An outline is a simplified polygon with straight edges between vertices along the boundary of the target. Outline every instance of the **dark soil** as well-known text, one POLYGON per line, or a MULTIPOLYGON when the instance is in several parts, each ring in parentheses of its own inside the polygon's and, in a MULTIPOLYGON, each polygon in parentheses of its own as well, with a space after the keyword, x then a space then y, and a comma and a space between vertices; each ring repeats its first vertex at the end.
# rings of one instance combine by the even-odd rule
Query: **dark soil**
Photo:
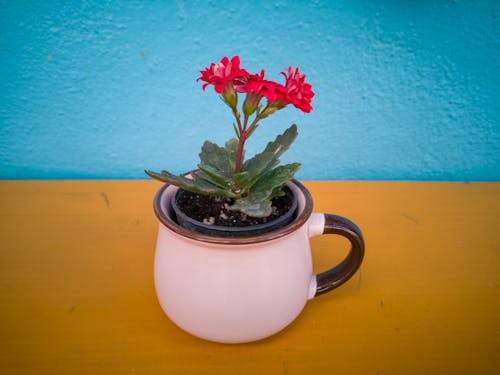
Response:
POLYGON ((231 227, 243 227, 267 223, 280 217, 288 212, 292 206, 292 198, 287 194, 281 197, 278 197, 272 200, 272 213, 269 217, 261 218, 251 217, 243 213, 228 209, 228 207, 234 203, 232 199, 226 198, 203 195, 183 190, 177 196, 177 204, 183 213, 195 220, 206 224, 213 225, 231 227))

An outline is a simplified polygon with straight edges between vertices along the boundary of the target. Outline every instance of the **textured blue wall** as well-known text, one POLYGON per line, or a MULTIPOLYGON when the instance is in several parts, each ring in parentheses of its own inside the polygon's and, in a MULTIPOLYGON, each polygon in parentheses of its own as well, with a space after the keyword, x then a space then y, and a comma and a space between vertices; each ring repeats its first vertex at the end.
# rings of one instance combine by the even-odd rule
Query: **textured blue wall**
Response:
POLYGON ((253 153, 295 121, 299 126, 299 138, 283 161, 302 161, 299 179, 386 179, 455 180, 500 180, 500 32, 500 6, 498 1, 290 1, 95 1, 4 1, 0 7, 2 67, 0 74, 0 177, 9 179, 98 178, 144 178, 143 169, 168 169, 177 174, 195 167, 199 148, 206 138, 221 143, 232 136, 231 114, 211 89, 203 92, 196 80, 199 70, 226 55, 240 55, 244 67, 255 72, 265 67, 268 78, 280 80, 278 73, 289 65, 297 65, 307 74, 316 94, 311 115, 289 108, 265 120, 250 141, 248 152, 253 153))

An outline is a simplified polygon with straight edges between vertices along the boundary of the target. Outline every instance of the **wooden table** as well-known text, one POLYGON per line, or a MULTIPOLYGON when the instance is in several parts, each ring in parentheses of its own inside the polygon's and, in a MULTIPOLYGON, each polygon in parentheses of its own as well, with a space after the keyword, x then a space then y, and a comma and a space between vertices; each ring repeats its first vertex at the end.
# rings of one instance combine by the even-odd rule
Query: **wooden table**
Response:
MULTIPOLYGON (((276 336, 259 342, 241 345, 225 345, 206 342, 185 333, 168 320, 157 303, 152 278, 153 259, 157 222, 152 210, 152 199, 160 184, 154 181, 47 181, 17 182, 0 182, 0 374, 309 374, 500 374, 500 183, 310 182, 306 182, 315 200, 315 211, 341 214, 358 223, 366 237, 366 256, 362 268, 350 281, 337 290, 310 301, 295 323, 276 336)), ((327 269, 345 254, 347 246, 345 239, 321 235, 312 239, 315 272, 327 269)))

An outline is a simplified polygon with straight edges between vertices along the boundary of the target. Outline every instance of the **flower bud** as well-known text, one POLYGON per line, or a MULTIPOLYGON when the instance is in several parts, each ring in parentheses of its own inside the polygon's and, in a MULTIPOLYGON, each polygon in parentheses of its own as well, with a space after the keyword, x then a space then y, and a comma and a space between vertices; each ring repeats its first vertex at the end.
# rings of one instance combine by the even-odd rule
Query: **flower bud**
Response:
POLYGON ((221 94, 224 101, 227 105, 233 109, 235 109, 237 105, 238 99, 236 91, 234 89, 233 83, 229 81, 226 85, 224 89, 221 94))
POLYGON ((287 104, 286 102, 281 100, 276 100, 278 101, 269 102, 267 106, 265 108, 263 112, 262 111, 259 117, 262 119, 268 116, 285 107, 287 104))
POLYGON ((253 114, 256 110, 262 97, 261 93, 255 92, 249 92, 251 93, 247 93, 247 95, 243 105, 243 112, 245 116, 249 116, 253 114))

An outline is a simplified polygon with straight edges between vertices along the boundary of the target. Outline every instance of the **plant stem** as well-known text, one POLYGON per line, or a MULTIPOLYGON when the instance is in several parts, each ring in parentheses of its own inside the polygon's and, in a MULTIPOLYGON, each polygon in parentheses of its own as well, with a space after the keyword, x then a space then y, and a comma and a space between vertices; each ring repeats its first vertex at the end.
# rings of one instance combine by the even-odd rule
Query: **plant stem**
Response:
POLYGON ((238 128, 241 135, 242 130, 243 130, 240 119, 240 115, 237 109, 236 108, 232 108, 232 111, 235 118, 237 122, 238 128))
POLYGON ((247 135, 250 135, 254 129, 258 124, 258 122, 260 119, 261 118, 257 115, 253 122, 252 122, 250 126, 246 132, 247 135))
POLYGON ((246 131, 248 121, 248 117, 249 116, 245 115, 243 126, 242 128, 240 123, 239 125, 240 127, 240 133, 238 146, 235 163, 235 169, 234 173, 236 174, 240 172, 241 170, 242 162, 243 160, 244 144, 246 140, 247 136, 247 129, 246 131))
POLYGON ((240 132, 240 134, 238 146, 236 157, 235 165, 235 169, 234 174, 240 173, 241 169, 242 162, 243 156, 244 145, 246 138, 246 133, 244 130, 240 132))
POLYGON ((244 145, 249 136, 257 125, 260 118, 258 114, 247 129, 248 121, 248 116, 245 116, 243 127, 240 132, 238 147, 236 157, 234 174, 240 173, 243 159, 244 145))
POLYGON ((246 132, 248 121, 249 116, 247 115, 245 115, 244 120, 243 128, 246 132))

